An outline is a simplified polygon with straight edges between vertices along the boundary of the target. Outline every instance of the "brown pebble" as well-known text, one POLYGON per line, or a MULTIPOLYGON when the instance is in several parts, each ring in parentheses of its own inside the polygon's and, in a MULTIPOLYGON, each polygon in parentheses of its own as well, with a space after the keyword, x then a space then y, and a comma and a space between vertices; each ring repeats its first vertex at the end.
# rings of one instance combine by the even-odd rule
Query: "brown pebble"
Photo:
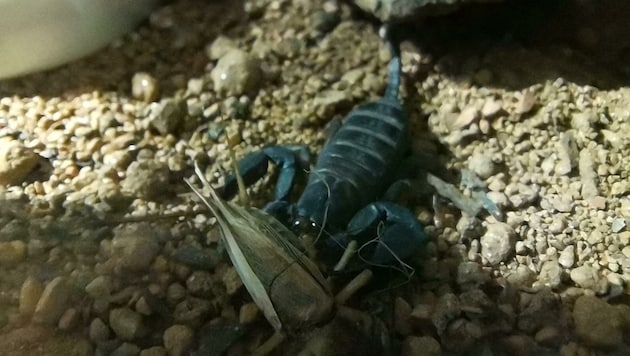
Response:
POLYGON ((7 265, 11 266, 19 263, 26 259, 27 253, 27 247, 26 243, 20 240, 14 240, 7 242, 0 242, 0 265, 7 265))
POLYGON ((163 337, 164 346, 166 347, 170 356, 181 356, 185 354, 188 350, 194 338, 194 331, 189 327, 185 325, 174 325, 165 330, 163 337))
POLYGON ((257 319, 259 313, 259 309, 255 303, 246 303, 240 308, 239 315, 239 320, 240 324, 245 325, 250 324, 257 319))
POLYGON ((442 354, 440 345, 438 341, 431 337, 426 336, 422 337, 412 336, 408 336, 403 342, 401 352, 401 356, 438 356, 442 354))
POLYGON ((64 277, 57 277, 47 284, 38 302, 34 313, 33 320, 43 324, 56 324, 64 311, 66 306, 69 301, 70 293, 70 286, 68 280, 64 277))
POLYGON ((132 96, 137 99, 146 102, 151 102, 157 99, 159 90, 158 83, 154 77, 147 73, 140 72, 135 74, 132 78, 132 96))
POLYGON ((25 281, 22 286, 20 291, 19 302, 19 311, 21 315, 26 316, 30 316, 34 313, 35 309, 44 289, 43 284, 37 280, 33 278, 29 277, 25 281))
POLYGON ((73 308, 69 308, 64 312, 59 320, 58 325, 59 329, 66 331, 73 329, 78 323, 80 315, 77 309, 73 308))

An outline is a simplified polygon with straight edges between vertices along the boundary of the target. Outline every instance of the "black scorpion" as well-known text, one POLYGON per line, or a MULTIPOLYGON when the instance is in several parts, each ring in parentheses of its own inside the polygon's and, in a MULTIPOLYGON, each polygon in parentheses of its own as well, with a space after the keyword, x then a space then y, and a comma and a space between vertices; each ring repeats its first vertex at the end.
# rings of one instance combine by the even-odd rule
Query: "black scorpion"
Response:
MULTIPOLYGON (((300 234, 327 232, 332 238, 320 248, 334 255, 335 247, 344 247, 351 238, 363 243, 374 239, 374 230, 378 228, 379 242, 361 253, 363 260, 371 264, 386 265, 411 257, 426 241, 422 225, 409 210, 390 201, 378 200, 391 192, 396 180, 396 173, 409 149, 408 130, 408 121, 398 97, 401 73, 400 49, 389 39, 388 44, 392 56, 389 66, 389 79, 384 96, 379 100, 356 107, 328 138, 315 165, 311 170, 305 189, 296 204, 289 204, 288 199, 297 174, 302 168, 303 157, 309 157, 306 146, 269 146, 245 156, 238 164, 238 168, 246 184, 252 184, 266 173, 269 161, 279 166, 280 170, 275 192, 275 200, 265 206, 264 210, 270 213, 300 234)), ((227 177, 222 194, 225 199, 236 195, 237 185, 236 178, 233 174, 227 177)))

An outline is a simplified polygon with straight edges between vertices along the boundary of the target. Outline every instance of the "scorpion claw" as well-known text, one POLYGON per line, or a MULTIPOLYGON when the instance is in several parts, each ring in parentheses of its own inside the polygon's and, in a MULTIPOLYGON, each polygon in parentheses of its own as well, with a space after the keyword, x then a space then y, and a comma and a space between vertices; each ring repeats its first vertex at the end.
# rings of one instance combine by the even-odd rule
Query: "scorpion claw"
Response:
POLYGON ((400 260, 405 260, 414 255, 426 243, 427 239, 421 224, 409 210, 395 203, 382 201, 370 204, 356 213, 348 225, 347 234, 356 237, 363 246, 359 252, 368 263, 378 265, 389 265, 400 260), (376 230, 378 235, 373 235, 376 230))
MULTIPOLYGON (((244 181, 247 186, 251 185, 265 175, 268 169, 268 162, 272 162, 280 167, 280 171, 275 191, 274 201, 286 201, 291 192, 298 170, 303 164, 304 156, 308 157, 308 152, 303 152, 306 148, 302 146, 291 147, 279 146, 268 146, 261 150, 247 154, 243 159, 238 162, 238 169, 242 176, 244 181)), ((230 199, 235 195, 238 189, 236 175, 232 174, 226 178, 221 197, 224 199, 230 199)))

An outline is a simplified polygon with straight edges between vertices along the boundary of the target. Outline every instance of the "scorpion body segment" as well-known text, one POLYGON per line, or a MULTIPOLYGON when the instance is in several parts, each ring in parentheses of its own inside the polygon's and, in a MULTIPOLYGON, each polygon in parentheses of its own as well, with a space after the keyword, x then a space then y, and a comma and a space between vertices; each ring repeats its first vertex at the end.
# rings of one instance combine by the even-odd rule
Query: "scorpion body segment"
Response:
MULTIPOLYGON (((268 160, 280 166, 280 174, 276 188, 275 200, 267 205, 264 209, 297 231, 306 234, 324 231, 332 237, 330 246, 344 246, 348 241, 368 230, 373 231, 376 226, 381 225, 378 236, 380 242, 365 260, 377 264, 386 264, 409 257, 417 251, 426 240, 422 226, 410 211, 391 202, 379 201, 394 182, 398 170, 409 148, 407 117, 398 98, 401 72, 400 54, 397 46, 389 44, 392 56, 389 66, 389 79, 385 95, 379 100, 362 105, 353 110, 327 140, 314 167, 310 171, 306 187, 295 205, 287 202, 292 187, 299 155, 298 150, 282 146, 269 146, 260 151, 251 153, 238 163, 239 169, 248 182, 253 182, 254 176, 260 176, 260 171, 266 171, 268 160)), ((236 190, 236 178, 232 175, 226 178, 223 197, 228 199, 236 190)))
POLYGON ((390 64, 390 82, 384 97, 380 100, 363 105, 352 111, 338 130, 329 138, 321 152, 316 164, 310 173, 307 185, 296 206, 296 213, 299 218, 306 218, 319 226, 328 226, 335 230, 344 229, 347 223, 358 210, 381 197, 394 178, 395 173, 407 150, 408 144, 408 122, 398 99, 398 89, 401 66, 399 56, 395 52, 390 64))

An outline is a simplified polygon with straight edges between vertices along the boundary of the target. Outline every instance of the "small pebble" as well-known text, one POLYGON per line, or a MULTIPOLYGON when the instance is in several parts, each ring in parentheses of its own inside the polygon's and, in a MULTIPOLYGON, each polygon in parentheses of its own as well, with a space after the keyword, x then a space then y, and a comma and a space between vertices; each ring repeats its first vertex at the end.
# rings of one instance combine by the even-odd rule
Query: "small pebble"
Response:
POLYGON ((416 336, 409 336, 404 339, 402 346, 401 353, 402 356, 438 356, 442 355, 442 350, 439 342, 433 338, 429 336, 424 336, 420 337, 416 336))
POLYGON ((58 325, 59 330, 68 331, 74 328, 78 324, 80 316, 78 310, 74 308, 68 308, 62 315, 59 320, 58 325))
POLYGON ((509 256, 513 253, 516 241, 515 240, 516 236, 514 231, 508 224, 497 222, 488 225, 486 233, 480 238, 481 246, 481 255, 492 265, 496 265, 507 260, 509 256))
POLYGON ((109 327, 103 322, 103 320, 97 317, 98 318, 93 319, 89 327, 89 336, 92 341, 96 343, 105 341, 109 339, 111 334, 109 327))
POLYGON ((165 330, 163 335, 163 339, 164 345, 167 350, 169 355, 174 356, 181 356, 186 354, 191 345, 194 338, 194 331, 189 327, 185 325, 174 325, 165 330))
POLYGON ((561 285, 562 279, 562 269, 556 259, 552 259, 544 262, 540 270, 535 286, 546 286, 552 288, 556 288, 561 285))
POLYGON ((168 355, 168 351, 163 347, 159 346, 155 346, 150 348, 142 350, 139 355, 140 356, 166 356, 168 355))
POLYGON ((38 302, 44 290, 44 286, 35 278, 30 277, 25 280, 22 286, 20 291, 19 302, 19 311, 21 315, 26 316, 31 316, 34 312, 36 308, 38 302))
POLYGON ((606 279, 601 278, 599 272, 594 268, 585 265, 573 269, 570 273, 571 280, 577 285, 583 288, 592 290, 599 294, 602 294, 606 292, 608 288, 608 284, 606 279))
POLYGON ((132 78, 132 96, 137 99, 148 103, 156 100, 159 94, 159 87, 157 79, 148 73, 142 72, 133 74, 135 75, 132 78))
POLYGON ((111 293, 112 287, 112 281, 110 277, 106 276, 98 276, 91 281, 85 288, 86 293, 95 299, 102 298, 109 298, 111 293))
POLYGON ((25 242, 20 240, 14 240, 7 242, 0 242, 0 265, 3 265, 7 267, 12 267, 25 260, 27 256, 27 246, 25 242))
POLYGON ((575 261, 575 248, 573 245, 569 245, 561 252, 559 258, 558 257, 558 262, 562 267, 566 268, 570 268, 574 265, 575 261))
POLYGON ((110 356, 135 356, 139 354, 140 353, 140 349, 137 345, 125 342, 124 342, 111 353, 110 356))
POLYGON ((259 314, 259 310, 258 306, 254 303, 246 303, 240 308, 239 315, 239 323, 243 325, 247 325, 253 323, 257 318, 259 314))
POLYGON ((43 324, 56 324, 61 316, 64 312, 69 302, 69 298, 71 294, 71 289, 69 281, 64 277, 57 277, 50 282, 45 287, 34 311, 33 320, 43 324))
POLYGON ((110 326, 117 336, 123 340, 132 340, 139 336, 143 326, 142 315, 128 308, 118 308, 110 310, 109 318, 110 326))
POLYGON ((223 94, 227 96, 238 96, 244 94, 253 94, 257 92, 263 80, 263 74, 261 68, 261 64, 258 59, 239 49, 233 48, 227 50, 218 61, 211 73, 215 91, 223 94))
POLYGON ((495 172, 496 167, 490 155, 480 152, 475 152, 468 160, 468 166, 470 170, 481 178, 486 179, 493 175, 495 172))

